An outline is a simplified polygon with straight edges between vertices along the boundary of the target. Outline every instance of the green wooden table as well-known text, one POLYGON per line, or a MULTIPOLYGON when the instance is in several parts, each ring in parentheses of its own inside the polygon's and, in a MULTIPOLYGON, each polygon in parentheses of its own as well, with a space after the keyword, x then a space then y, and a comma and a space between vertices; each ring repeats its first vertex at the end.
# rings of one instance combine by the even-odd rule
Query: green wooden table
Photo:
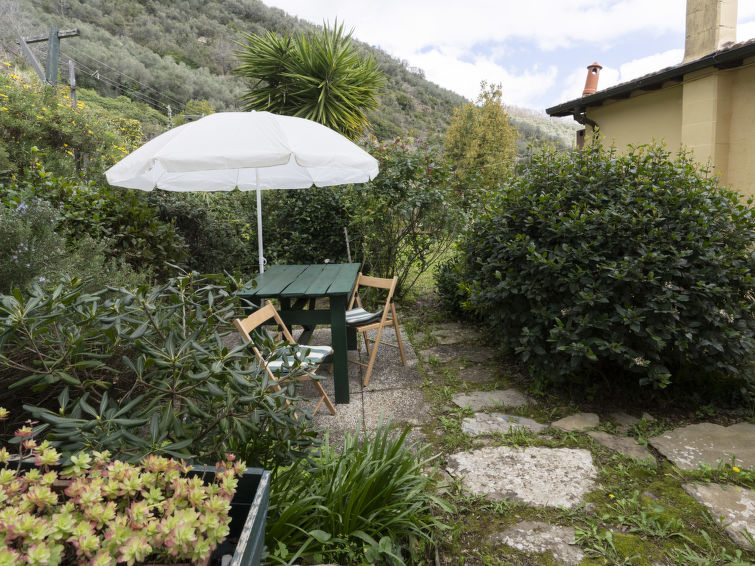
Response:
POLYGON ((346 327, 345 316, 348 300, 356 282, 361 263, 345 264, 285 265, 274 265, 245 285, 239 293, 241 299, 260 306, 268 299, 278 299, 280 303, 279 313, 287 326, 304 325, 304 334, 298 338, 300 343, 307 343, 315 326, 319 324, 331 325, 336 403, 349 403, 348 364, 348 350, 357 348, 356 331, 346 327), (329 298, 329 309, 315 309, 315 301, 319 298, 329 298))

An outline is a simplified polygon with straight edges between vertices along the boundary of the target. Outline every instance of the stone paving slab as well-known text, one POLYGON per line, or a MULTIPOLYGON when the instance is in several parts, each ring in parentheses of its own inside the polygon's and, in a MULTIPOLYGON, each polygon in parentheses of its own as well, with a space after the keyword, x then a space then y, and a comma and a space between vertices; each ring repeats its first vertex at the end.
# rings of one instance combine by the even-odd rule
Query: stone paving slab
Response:
POLYGON ((431 335, 439 345, 448 345, 476 341, 480 340, 480 334, 475 330, 461 324, 452 325, 450 324, 443 327, 431 330, 431 335))
POLYGON ((517 428, 523 428, 537 434, 543 431, 548 426, 537 422, 531 419, 523 417, 498 413, 476 413, 473 417, 465 418, 462 422, 462 432, 470 436, 475 436, 500 433, 506 434, 517 428))
POLYGON ((443 345, 419 351, 419 356, 424 362, 428 363, 432 357, 441 363, 447 363, 451 361, 459 359, 461 355, 461 351, 459 347, 451 345, 443 345))
POLYGON ((629 437, 621 437, 612 435, 602 431, 589 431, 587 434, 600 444, 605 447, 637 460, 642 460, 651 463, 654 467, 657 463, 651 452, 645 447, 637 443, 636 439, 629 437))
POLYGON ((624 412, 613 412, 609 414, 610 419, 618 425, 619 425, 619 430, 624 431, 631 430, 632 426, 637 425, 641 422, 641 419, 632 415, 630 415, 624 412))
POLYGON ((585 494, 593 489, 598 474, 589 451, 580 449, 530 447, 523 449, 505 446, 497 446, 449 455, 447 469, 448 473, 457 478, 462 478, 462 484, 473 493, 486 496, 493 500, 511 499, 517 502, 538 506, 565 507, 570 508, 580 504, 585 494))
POLYGON ((738 486, 715 484, 683 484, 683 488, 687 493, 709 509, 714 518, 723 517, 723 526, 730 538, 736 543, 747 548, 754 549, 742 533, 745 529, 755 536, 755 491, 738 486))
POLYGON ((463 359, 475 363, 485 363, 491 361, 495 356, 495 349, 485 346, 445 345, 441 345, 418 352, 422 360, 428 363, 432 357, 442 363, 447 363, 456 360, 463 359))
POLYGON ((731 462, 731 455, 735 456, 735 464, 741 468, 755 468, 755 424, 743 422, 727 427, 711 423, 701 423, 678 428, 649 439, 651 445, 682 470, 697 470, 702 462, 715 467, 720 458, 726 463, 731 462))
POLYGON ((584 431, 599 426, 599 418, 597 414, 593 413, 577 413, 553 422, 550 426, 566 431, 584 431))
POLYGON ((526 553, 538 553, 549 552, 557 563, 567 566, 576 566, 584 557, 584 552, 578 547, 573 545, 575 538, 575 532, 574 528, 549 524, 538 521, 521 521, 505 531, 491 536, 491 543, 496 544, 504 544, 526 553))
POLYGON ((462 367, 459 371, 459 378, 466 383, 478 384, 489 383, 496 381, 496 379, 491 369, 480 365, 472 365, 474 366, 462 367))
POLYGON ((485 363, 493 360, 496 354, 496 350, 494 348, 483 346, 480 347, 464 348, 461 355, 462 358, 474 363, 485 363))
POLYGON ((518 407, 531 404, 537 404, 534 400, 514 389, 508 389, 504 390, 482 391, 474 391, 469 393, 454 395, 453 402, 460 407, 465 407, 475 411, 479 411, 486 407, 500 406, 511 407, 518 407))

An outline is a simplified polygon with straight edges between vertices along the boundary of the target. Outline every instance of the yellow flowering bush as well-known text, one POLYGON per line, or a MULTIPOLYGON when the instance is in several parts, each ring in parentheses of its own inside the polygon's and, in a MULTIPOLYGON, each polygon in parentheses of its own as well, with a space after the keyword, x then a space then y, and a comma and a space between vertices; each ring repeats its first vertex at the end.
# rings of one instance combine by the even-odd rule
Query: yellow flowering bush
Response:
POLYGON ((18 175, 42 158, 46 169, 58 175, 70 175, 85 169, 89 179, 100 180, 106 169, 141 144, 143 135, 138 121, 120 117, 88 106, 80 101, 74 109, 68 87, 55 88, 35 82, 14 72, 9 68, 0 67, 0 131, 5 142, 4 148, 0 153, 0 177, 18 175))

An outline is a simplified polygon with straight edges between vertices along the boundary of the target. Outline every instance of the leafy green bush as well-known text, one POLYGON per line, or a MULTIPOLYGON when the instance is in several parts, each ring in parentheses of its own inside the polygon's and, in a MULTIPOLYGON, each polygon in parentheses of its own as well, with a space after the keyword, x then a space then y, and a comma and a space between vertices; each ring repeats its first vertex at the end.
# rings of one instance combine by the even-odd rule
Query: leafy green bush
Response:
POLYGON ((464 272, 463 256, 459 255, 455 255, 450 258, 438 264, 434 273, 435 286, 443 309, 454 316, 463 318, 469 317, 471 313, 463 308, 464 303, 469 299, 468 285, 465 285, 464 272))
POLYGON ((66 454, 82 450, 108 450, 116 457, 136 459, 152 452, 179 457, 193 456, 210 464, 228 452, 238 453, 250 464, 271 468, 289 461, 313 442, 314 434, 305 415, 295 416, 294 387, 270 392, 268 378, 243 346, 227 347, 224 337, 232 331, 231 320, 239 315, 235 281, 219 277, 206 278, 190 272, 173 278, 164 285, 132 291, 126 289, 85 294, 80 281, 69 281, 48 293, 36 288, 29 294, 0 295, 0 385, 12 388, 13 398, 37 419, 49 424, 49 436, 66 454))
POLYGON ((87 289, 103 288, 108 285, 136 287, 147 282, 148 272, 137 273, 120 258, 108 257, 109 241, 95 239, 86 234, 68 242, 64 231, 60 226, 60 211, 47 202, 30 193, 9 190, 0 199, 0 292, 7 293, 14 287, 29 288, 33 283, 47 288, 64 276, 81 278, 87 281, 87 289))
POLYGON ((373 143, 368 150, 379 160, 380 173, 372 182, 351 186, 343 192, 350 219, 349 231, 353 241, 352 252, 356 260, 361 262, 366 273, 382 277, 399 276, 399 287, 403 293, 409 290, 417 277, 447 251, 465 223, 469 194, 458 186, 450 165, 442 156, 437 146, 410 139, 397 139, 389 143, 381 144, 373 143))
POLYGON ((158 210, 158 216, 163 222, 172 224, 176 232, 187 245, 186 262, 190 268, 204 273, 243 272, 249 274, 257 263, 256 238, 256 207, 254 203, 255 195, 238 191, 211 193, 181 193, 157 190, 149 193, 148 202, 158 210))
POLYGON ((107 241, 107 256, 117 261, 124 260, 137 271, 167 275, 169 269, 165 262, 182 262, 186 257, 186 245, 171 223, 158 219, 156 210, 148 204, 147 195, 140 191, 125 189, 83 181, 77 177, 55 176, 39 165, 24 171, 20 178, 0 183, 2 201, 18 203, 31 197, 51 202, 59 215, 56 231, 66 236, 69 247, 76 247, 76 241, 88 236, 97 241, 107 241))
POLYGON ((753 359, 753 231, 755 225, 750 204, 740 204, 738 194, 718 187, 715 179, 683 153, 673 160, 664 148, 641 146, 624 155, 598 147, 572 153, 540 152, 503 193, 490 213, 480 218, 465 240, 465 275, 472 292, 468 303, 540 377, 557 382, 578 376, 614 378, 633 375, 642 383, 664 388, 673 377, 693 373, 710 376, 750 372, 753 359))
POLYGON ((327 260, 331 262, 345 262, 347 258, 345 238, 343 230, 349 223, 349 216, 342 198, 342 188, 334 187, 312 188, 303 190, 287 191, 267 191, 263 199, 263 215, 265 255, 270 263, 300 264, 323 263, 327 260))
POLYGON ((435 484, 432 470, 426 469, 432 458, 427 458, 426 449, 406 442, 407 428, 399 435, 394 427, 386 425, 378 428, 374 435, 359 441, 359 432, 347 434, 342 450, 337 451, 326 442, 311 460, 303 459, 277 474, 272 483, 271 499, 266 528, 266 545, 271 563, 292 564, 307 558, 320 562, 344 564, 382 563, 391 564, 418 563, 433 541, 433 533, 447 527, 433 516, 433 509, 448 510, 448 506, 432 494, 435 484))
MULTIPOLYGON (((190 268, 204 272, 228 272, 248 275, 258 270, 256 196, 254 192, 184 193, 153 191, 148 199, 159 211, 159 217, 167 222, 171 222, 188 247, 187 263, 190 268)), ((343 228, 349 224, 338 188, 313 188, 303 190, 278 190, 264 191, 262 200, 263 216, 264 254, 270 264, 304 264, 346 261, 346 252, 343 228)))

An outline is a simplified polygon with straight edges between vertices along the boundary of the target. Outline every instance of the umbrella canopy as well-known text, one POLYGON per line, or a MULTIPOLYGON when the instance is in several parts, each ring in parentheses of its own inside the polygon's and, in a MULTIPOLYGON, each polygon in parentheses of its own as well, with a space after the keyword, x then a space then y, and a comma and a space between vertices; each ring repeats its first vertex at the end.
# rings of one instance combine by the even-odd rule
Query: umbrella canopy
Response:
POLYGON ((346 138, 323 125, 306 119, 261 112, 226 112, 213 114, 170 130, 148 142, 117 163, 106 172, 106 178, 111 185, 148 191, 156 188, 173 191, 206 191, 257 190, 258 238, 261 273, 263 268, 261 213, 261 189, 296 189, 328 186, 369 181, 379 173, 377 160, 346 138))

